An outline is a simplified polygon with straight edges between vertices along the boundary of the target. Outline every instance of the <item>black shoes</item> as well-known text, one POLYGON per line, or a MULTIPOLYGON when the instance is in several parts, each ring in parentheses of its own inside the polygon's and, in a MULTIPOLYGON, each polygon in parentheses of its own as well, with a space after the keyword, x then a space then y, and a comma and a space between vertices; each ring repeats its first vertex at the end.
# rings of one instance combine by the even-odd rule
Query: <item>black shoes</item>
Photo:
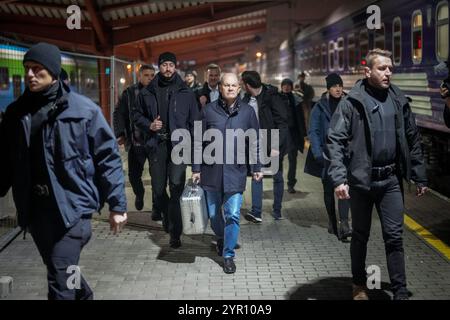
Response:
POLYGON ((135 202, 135 206, 136 210, 141 211, 143 208, 144 204, 143 195, 142 197, 136 196, 135 202))
POLYGON ((403 288, 399 290, 393 295, 393 300, 409 300, 410 293, 407 289, 403 288))
POLYGON ((171 238, 169 243, 170 247, 175 249, 181 247, 181 240, 178 238, 171 238))
POLYGON ((295 192, 296 194, 296 190, 292 187, 288 187, 288 193, 294 194, 295 192))
POLYGON ((236 272, 236 266, 234 262, 232 257, 228 258, 224 258, 224 260, 223 271, 227 274, 231 274, 236 272))
POLYGON ((216 251, 218 255, 218 256, 222 256, 223 254, 224 245, 223 243, 223 239, 218 239, 217 242, 216 247, 216 251))
POLYGON ((351 230, 349 225, 348 220, 345 220, 340 222, 339 231, 339 239, 341 240, 345 240, 352 235, 352 230, 351 230))

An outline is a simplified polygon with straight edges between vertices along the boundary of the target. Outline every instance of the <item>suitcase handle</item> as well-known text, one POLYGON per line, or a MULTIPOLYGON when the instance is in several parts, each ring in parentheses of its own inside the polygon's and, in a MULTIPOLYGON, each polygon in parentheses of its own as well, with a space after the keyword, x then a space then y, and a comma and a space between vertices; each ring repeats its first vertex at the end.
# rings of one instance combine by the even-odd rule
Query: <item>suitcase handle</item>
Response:
POLYGON ((194 181, 191 179, 188 180, 188 185, 190 186, 192 191, 198 191, 198 190, 199 185, 197 181, 198 180, 194 181))

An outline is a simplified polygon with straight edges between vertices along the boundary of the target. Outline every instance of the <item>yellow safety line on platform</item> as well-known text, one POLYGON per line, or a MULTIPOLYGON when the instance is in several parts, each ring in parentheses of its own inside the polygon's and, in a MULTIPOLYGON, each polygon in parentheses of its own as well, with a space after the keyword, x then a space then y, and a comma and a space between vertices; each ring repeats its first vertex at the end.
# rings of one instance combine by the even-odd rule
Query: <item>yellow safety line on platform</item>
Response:
POLYGON ((424 240, 433 247, 443 254, 446 258, 450 260, 450 247, 440 240, 435 236, 414 220, 412 218, 405 214, 404 218, 404 222, 407 227, 417 234, 424 240))

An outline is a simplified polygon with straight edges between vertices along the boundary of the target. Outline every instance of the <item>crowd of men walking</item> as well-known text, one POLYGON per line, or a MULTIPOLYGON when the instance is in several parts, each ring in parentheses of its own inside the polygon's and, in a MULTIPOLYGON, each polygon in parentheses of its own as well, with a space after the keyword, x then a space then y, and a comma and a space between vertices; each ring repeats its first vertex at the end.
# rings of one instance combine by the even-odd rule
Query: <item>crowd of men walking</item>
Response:
MULTIPOLYGON (((123 172, 118 145, 124 145, 128 155, 128 177, 134 193, 136 210, 142 210, 146 199, 142 176, 145 161, 149 163, 152 194, 152 220, 161 220, 165 231, 170 234, 169 247, 176 249, 182 246, 182 226, 180 198, 186 182, 186 167, 192 164, 192 179, 203 187, 212 228, 217 238, 216 251, 223 258, 223 271, 228 274, 236 271, 234 260, 240 228, 240 215, 247 178, 251 177, 252 204, 244 218, 255 224, 262 223, 262 208, 264 165, 260 158, 242 165, 237 160, 239 153, 224 147, 224 159, 234 159, 233 163, 180 163, 171 158, 172 151, 181 140, 172 140, 172 134, 181 128, 193 135, 195 121, 201 121, 203 129, 217 129, 226 139, 224 145, 239 141, 237 136, 225 135, 227 129, 279 130, 279 143, 272 144, 268 133, 266 145, 259 139, 252 141, 246 150, 261 151, 279 164, 279 170, 270 173, 273 184, 273 203, 271 215, 275 221, 283 219, 282 209, 284 189, 283 158, 288 155, 287 192, 295 194, 297 158, 298 152, 303 152, 307 136, 310 143, 304 172, 320 177, 324 191, 324 202, 329 220, 329 232, 341 240, 351 237, 351 255, 354 299, 367 299, 365 262, 373 205, 377 209, 382 227, 390 279, 395 299, 408 299, 402 238, 403 224, 402 179, 416 182, 418 196, 425 194, 427 182, 419 135, 409 103, 400 89, 390 82, 393 69, 390 52, 378 49, 372 50, 367 54, 363 80, 358 81, 346 95, 341 77, 334 73, 326 77, 327 90, 313 106, 314 89, 305 82, 305 73, 300 74, 298 86, 290 78, 281 81, 281 90, 263 82, 257 71, 245 71, 239 76, 233 73, 222 73, 218 65, 212 64, 207 67, 205 84, 199 85, 195 70, 186 70, 184 81, 177 71, 176 54, 169 52, 162 53, 158 60, 158 72, 151 66, 142 66, 139 71, 139 82, 125 89, 114 112, 114 134, 98 107, 88 99, 71 91, 61 79, 61 57, 58 47, 40 42, 25 54, 23 62, 26 71, 27 89, 7 110, 0 126, 0 147, 5 156, 0 158, 0 197, 12 188, 20 226, 31 233, 48 271, 49 299, 93 299, 93 294, 84 278, 79 288, 67 288, 68 266, 78 264, 81 250, 90 239, 92 214, 100 210, 106 201, 109 205, 111 228, 117 233, 127 221, 127 205, 123 172), (352 229, 349 224, 349 207, 351 211, 352 229), (335 195, 339 198, 336 212, 335 195)), ((192 143, 191 156, 204 150, 205 142, 192 143)))

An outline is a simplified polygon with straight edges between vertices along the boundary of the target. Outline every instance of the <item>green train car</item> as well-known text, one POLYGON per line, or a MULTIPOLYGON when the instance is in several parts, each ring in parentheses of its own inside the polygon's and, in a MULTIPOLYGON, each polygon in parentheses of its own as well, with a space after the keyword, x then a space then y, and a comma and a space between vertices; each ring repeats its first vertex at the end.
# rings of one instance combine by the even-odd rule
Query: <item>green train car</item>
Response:
MULTIPOLYGON (((0 112, 5 111, 6 107, 18 97, 25 90, 24 75, 24 69, 22 63, 23 57, 28 48, 6 44, 0 44, 0 112)), ((98 76, 99 74, 97 60, 93 58, 84 58, 63 54, 62 57, 62 66, 66 71, 69 77, 71 90, 73 90, 88 97, 98 104, 99 102, 99 81, 98 76)))

